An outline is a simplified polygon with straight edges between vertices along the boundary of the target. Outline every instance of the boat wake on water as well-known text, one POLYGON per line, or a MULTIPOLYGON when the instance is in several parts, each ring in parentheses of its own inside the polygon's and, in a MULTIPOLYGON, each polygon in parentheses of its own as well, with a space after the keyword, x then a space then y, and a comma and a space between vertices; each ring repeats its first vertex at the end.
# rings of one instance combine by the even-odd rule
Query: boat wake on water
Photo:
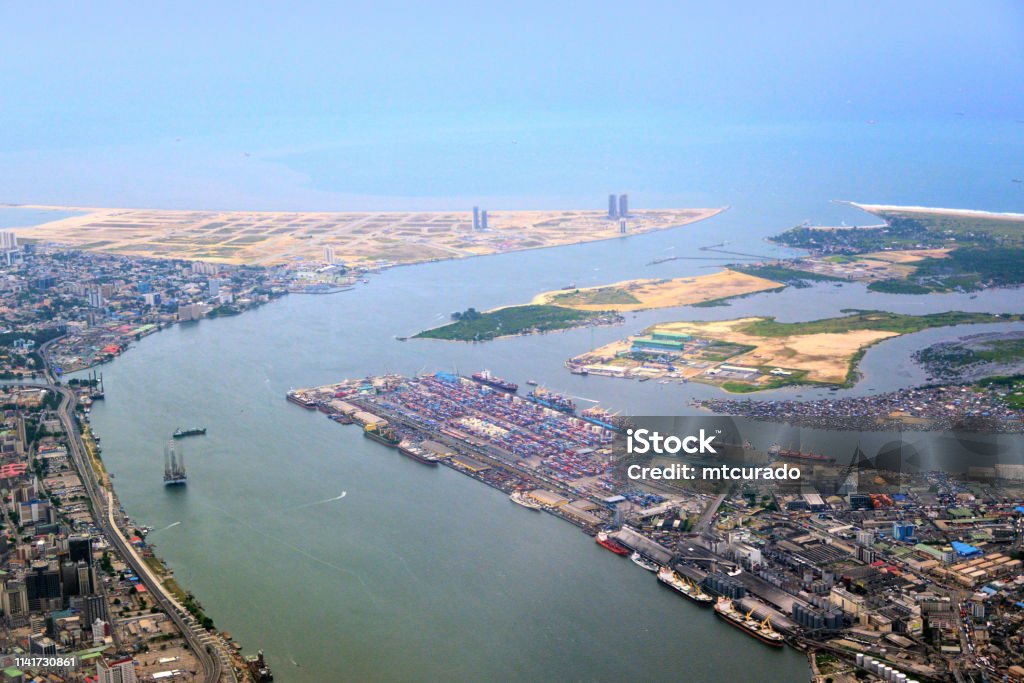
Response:
POLYGON ((150 533, 156 533, 168 530, 181 524, 181 521, 176 521, 164 527, 155 530, 150 533))
POLYGON ((283 509, 281 512, 287 512, 306 508, 341 500, 347 495, 347 491, 342 491, 338 496, 301 504, 283 509))

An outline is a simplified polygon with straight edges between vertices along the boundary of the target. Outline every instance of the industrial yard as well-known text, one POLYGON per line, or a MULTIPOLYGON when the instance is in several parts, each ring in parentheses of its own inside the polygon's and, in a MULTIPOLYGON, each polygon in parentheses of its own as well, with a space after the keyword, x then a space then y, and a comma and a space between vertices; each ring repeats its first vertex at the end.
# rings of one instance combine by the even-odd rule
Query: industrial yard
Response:
POLYGON ((813 382, 840 385, 851 383, 856 377, 855 366, 865 349, 885 339, 934 327, 964 324, 1009 321, 1012 317, 984 314, 954 312, 915 316, 859 310, 847 316, 800 323, 778 323, 773 318, 753 317, 719 321, 696 322, 682 321, 656 324, 642 333, 574 357, 566 363, 575 373, 663 381, 699 381, 718 385, 729 391, 742 393, 804 382, 813 382))

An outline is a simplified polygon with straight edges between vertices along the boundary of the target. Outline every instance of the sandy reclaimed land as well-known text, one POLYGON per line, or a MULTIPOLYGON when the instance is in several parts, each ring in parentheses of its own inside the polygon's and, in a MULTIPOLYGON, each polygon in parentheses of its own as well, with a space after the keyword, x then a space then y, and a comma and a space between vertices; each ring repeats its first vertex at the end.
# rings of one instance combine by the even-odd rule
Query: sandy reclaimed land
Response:
MULTIPOLYGON (((19 236, 84 249, 131 255, 253 265, 275 265, 301 260, 322 261, 325 247, 333 247, 336 260, 355 266, 397 265, 563 245, 622 237, 618 219, 608 219, 603 211, 489 211, 488 230, 472 230, 472 212, 270 212, 92 208, 21 205, 25 208, 79 211, 85 214, 19 230, 19 236)), ((626 236, 681 226, 714 216, 725 208, 636 210, 627 219, 626 236)))
POLYGON ((883 251, 862 254, 857 258, 871 260, 884 261, 896 264, 902 264, 913 263, 928 259, 934 259, 947 258, 952 249, 946 248, 940 248, 936 249, 917 249, 905 250, 883 251))
MULTIPOLYGON (((757 347, 751 351, 729 358, 727 364, 741 366, 768 366, 807 371, 806 380, 839 384, 846 381, 851 360, 860 350, 881 340, 900 335, 895 332, 870 330, 771 337, 754 335, 743 332, 741 328, 762 318, 751 317, 724 321, 702 322, 677 322, 658 324, 650 332, 666 332, 690 334, 695 337, 729 342, 757 347)), ((631 339, 615 342, 575 358, 573 362, 585 362, 589 358, 613 358, 615 354, 628 350, 631 339)))
POLYGON ((598 311, 608 310, 621 312, 689 305, 783 287, 782 283, 726 269, 720 272, 708 275, 670 279, 647 279, 629 280, 602 286, 545 292, 534 298, 531 304, 551 304, 579 310, 598 311), (615 303, 612 299, 607 303, 579 303, 573 299, 583 299, 590 295, 600 297, 602 293, 608 295, 625 294, 637 299, 638 303, 615 303))
POLYGON ((850 205, 870 213, 885 212, 911 213, 982 218, 1016 221, 1024 220, 1024 213, 994 212, 978 210, 914 206, 864 204, 853 202, 845 202, 850 205))

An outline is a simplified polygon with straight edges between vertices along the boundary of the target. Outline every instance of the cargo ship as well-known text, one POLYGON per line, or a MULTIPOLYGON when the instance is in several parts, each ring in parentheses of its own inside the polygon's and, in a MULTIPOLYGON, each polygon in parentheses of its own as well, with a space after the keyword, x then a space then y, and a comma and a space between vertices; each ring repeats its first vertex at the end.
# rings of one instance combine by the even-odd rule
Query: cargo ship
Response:
POLYGON ((569 414, 574 414, 577 406, 569 397, 539 387, 530 392, 527 397, 530 400, 545 407, 569 414))
POLYGON ((207 430, 204 426, 203 428, 176 429, 172 436, 175 439, 198 435, 205 435, 207 430))
POLYGON ((542 507, 540 504, 532 500, 528 499, 522 491, 514 491, 509 497, 511 501, 523 507, 537 511, 541 511, 542 507))
POLYGON ((660 569, 657 574, 657 579, 663 585, 675 591, 698 605, 706 607, 711 605, 714 601, 711 595, 705 592, 698 586, 688 579, 680 576, 670 568, 666 566, 660 569))
POLYGON ((659 565, 645 557, 638 552, 633 552, 630 558, 633 563, 648 571, 655 572, 659 571, 659 565))
POLYGON ((402 441, 398 447, 400 453, 417 461, 423 464, 437 466, 439 459, 436 455, 425 449, 421 445, 408 441, 402 441))
POLYGON ((835 457, 792 449, 782 449, 779 444, 775 444, 768 449, 768 453, 772 460, 777 459, 824 464, 834 463, 836 459, 835 457))
POLYGON ((310 410, 316 410, 316 405, 315 401, 306 398, 294 392, 289 392, 287 395, 287 400, 295 404, 310 410))
POLYGON ((624 431, 626 420, 618 415, 597 406, 583 410, 580 414, 581 418, 590 423, 613 431, 619 432, 624 431))
POLYGON ((479 383, 504 391, 511 393, 516 393, 519 388, 518 384, 502 379, 491 374, 489 370, 484 370, 472 375, 471 379, 479 383))
POLYGON ((775 647, 781 647, 785 644, 784 637, 773 629, 768 618, 762 621, 752 618, 753 609, 745 615, 736 609, 731 599, 724 597, 720 597, 714 606, 716 614, 726 621, 766 644, 775 647))
POLYGON ((600 532, 595 536, 595 541, 600 545, 618 555, 623 556, 629 555, 630 551, 625 547, 609 537, 606 532, 600 532))
POLYGON ((380 424, 372 423, 365 426, 363 434, 364 436, 384 445, 390 447, 397 447, 401 441, 399 437, 392 428, 385 424, 380 424))

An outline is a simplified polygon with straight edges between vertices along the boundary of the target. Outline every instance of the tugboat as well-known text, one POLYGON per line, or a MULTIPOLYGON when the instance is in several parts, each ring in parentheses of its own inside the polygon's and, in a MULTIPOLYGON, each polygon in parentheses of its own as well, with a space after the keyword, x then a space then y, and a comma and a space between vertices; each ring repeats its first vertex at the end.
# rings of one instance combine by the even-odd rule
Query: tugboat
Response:
POLYGON ((761 622, 752 617, 753 609, 745 615, 735 608, 732 600, 724 597, 720 597, 714 607, 715 611, 718 616, 762 642, 773 647, 782 647, 785 642, 784 637, 773 629, 768 618, 761 622))
POLYGON ((685 578, 681 577, 669 567, 665 566, 660 569, 657 574, 657 579, 663 585, 672 589, 684 597, 699 605, 704 607, 711 606, 714 600, 711 595, 705 592, 695 584, 685 578))
POLYGON ((178 439, 191 436, 200 435, 205 435, 207 430, 204 426, 203 428, 176 429, 172 436, 173 438, 178 439))
POLYGON ((625 547, 609 537, 607 533, 602 531, 596 535, 595 540, 598 544, 616 554, 622 556, 630 555, 630 551, 625 547))

